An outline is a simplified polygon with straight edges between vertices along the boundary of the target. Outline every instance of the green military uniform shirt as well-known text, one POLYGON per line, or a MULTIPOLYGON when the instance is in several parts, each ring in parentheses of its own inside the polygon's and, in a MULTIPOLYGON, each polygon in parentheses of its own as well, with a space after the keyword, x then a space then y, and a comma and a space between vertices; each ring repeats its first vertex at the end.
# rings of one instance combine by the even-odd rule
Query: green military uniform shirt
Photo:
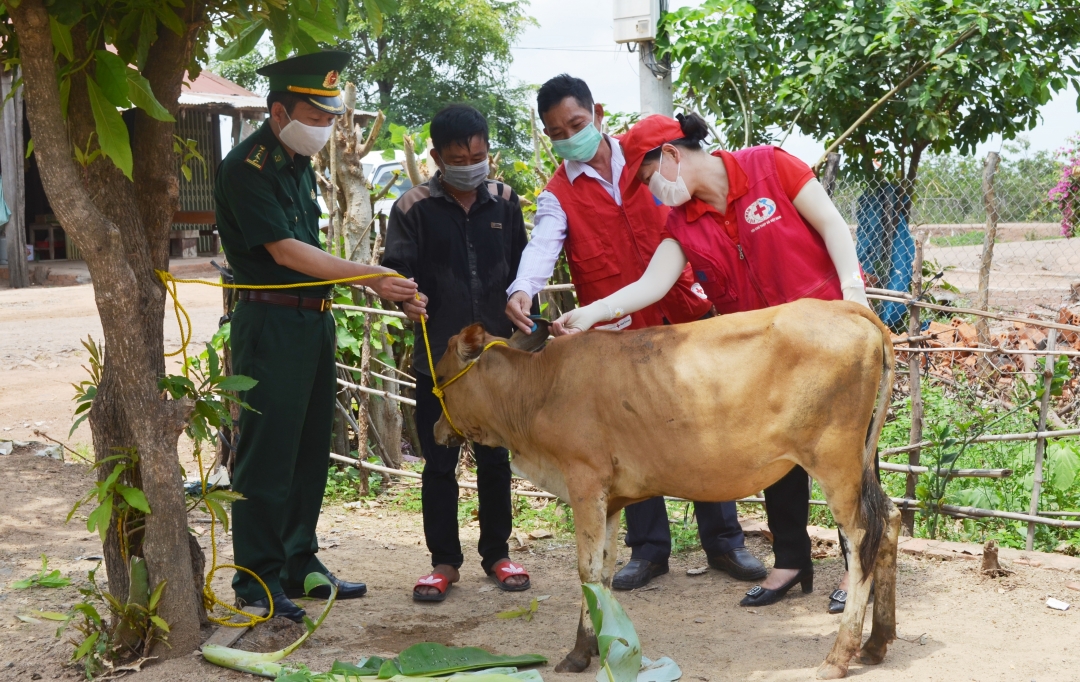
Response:
MULTIPOLYGON (((254 409, 240 412, 240 431, 232 488, 245 497, 232 506, 235 563, 255 572, 272 592, 301 588, 308 572, 327 572, 316 556, 318 548, 315 532, 326 482, 335 396, 335 328, 331 313, 269 303, 239 301, 232 315, 231 347, 234 373, 254 378, 258 383, 240 396, 254 409)), ((221 165, 215 191, 218 226, 222 244, 238 284, 289 284, 318 280, 276 263, 264 244, 290 238, 318 247, 320 210, 315 193, 315 176, 307 156, 289 157, 267 123, 230 152, 221 165)), ((266 597, 263 588, 248 574, 237 571, 232 583, 238 598, 249 604, 266 597)), ((282 289, 274 292, 309 297, 324 297, 328 286, 282 289)))
MULTIPOLYGON (((292 238, 319 248, 319 221, 322 211, 317 199, 315 175, 309 158, 297 154, 292 160, 279 143, 268 122, 230 151, 221 164, 215 189, 216 217, 220 238, 238 284, 282 284, 317 281, 316 279, 277 264, 265 247, 266 243, 292 238)), ((284 293, 321 298, 327 291, 327 286, 280 290, 284 293)))

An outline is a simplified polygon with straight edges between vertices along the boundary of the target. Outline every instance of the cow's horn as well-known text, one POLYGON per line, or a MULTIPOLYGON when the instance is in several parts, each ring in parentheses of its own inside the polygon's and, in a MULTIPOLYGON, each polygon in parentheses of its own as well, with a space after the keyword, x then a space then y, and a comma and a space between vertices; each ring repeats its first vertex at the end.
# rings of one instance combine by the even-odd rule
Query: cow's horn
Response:
POLYGON ((508 342, 509 347, 528 352, 534 352, 542 348, 549 336, 550 321, 540 318, 533 318, 535 325, 535 330, 528 334, 516 330, 508 342))

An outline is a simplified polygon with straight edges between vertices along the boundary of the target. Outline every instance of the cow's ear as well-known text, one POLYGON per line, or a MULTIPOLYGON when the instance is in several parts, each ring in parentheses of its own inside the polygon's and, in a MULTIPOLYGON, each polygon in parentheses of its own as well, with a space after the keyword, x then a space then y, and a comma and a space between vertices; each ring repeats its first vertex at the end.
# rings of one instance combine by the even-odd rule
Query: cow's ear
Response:
POLYGON ((549 336, 549 329, 551 323, 547 320, 539 318, 533 318, 535 325, 534 330, 528 334, 518 331, 514 333, 508 342, 509 347, 528 352, 534 352, 542 348, 549 336))
POLYGON ((465 362, 469 362, 476 359, 482 352, 486 336, 486 332, 482 324, 476 323, 464 329, 457 337, 457 353, 460 359, 465 362))

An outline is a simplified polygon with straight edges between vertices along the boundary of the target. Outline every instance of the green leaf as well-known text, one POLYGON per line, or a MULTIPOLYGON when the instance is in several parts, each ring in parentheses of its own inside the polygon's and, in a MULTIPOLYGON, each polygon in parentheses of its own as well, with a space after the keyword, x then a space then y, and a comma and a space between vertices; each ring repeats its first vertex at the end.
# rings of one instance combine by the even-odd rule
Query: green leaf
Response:
POLYGON ((304 589, 305 594, 309 594, 314 588, 321 586, 328 586, 334 588, 327 576, 321 573, 313 572, 305 576, 304 589))
POLYGON ((104 542, 108 531, 111 519, 113 506, 113 497, 110 493, 88 516, 87 523, 87 530, 91 532, 98 530, 102 542, 104 542))
POLYGON ((58 53, 62 55, 69 61, 74 61, 74 54, 71 27, 61 23, 54 17, 50 15, 50 29, 52 42, 58 53))
POLYGON ((175 118, 162 106, 153 93, 149 81, 138 72, 133 69, 127 69, 127 90, 130 101, 154 119, 165 122, 174 122, 175 118))
POLYGON ((72 659, 74 661, 80 660, 89 653, 96 642, 100 634, 100 631, 94 631, 81 643, 74 653, 72 659))
POLYGON ((117 489, 126 502, 132 507, 146 514, 150 514, 151 511, 144 493, 139 489, 121 484, 117 484, 117 489))
POLYGON ((506 656, 496 655, 478 647, 451 647, 436 643, 425 642, 410 646, 401 652, 397 659, 401 674, 408 676, 432 676, 464 671, 481 669, 499 666, 514 666, 539 665, 547 662, 546 657, 538 654, 529 654, 506 656))
POLYGON ((115 107, 126 108, 132 105, 128 98, 127 65, 119 56, 106 50, 95 50, 96 65, 95 74, 95 81, 100 87, 104 95, 115 107))
MULTIPOLYGON (((61 77, 59 85, 60 102, 62 115, 67 118, 68 104, 70 93, 71 82, 70 77, 61 77)), ((78 153, 78 149, 76 146, 76 152, 78 153)))
POLYGON ((208 509, 208 512, 213 516, 215 521, 221 522, 223 527, 224 532, 228 533, 228 528, 229 518, 227 513, 223 507, 217 502, 211 499, 205 498, 202 500, 208 509))
POLYGON ((27 143, 27 147, 26 152, 24 158, 28 159, 33 154, 34 148, 34 142, 33 138, 30 138, 27 143))
POLYGON ((55 621, 65 622, 71 618, 72 615, 49 611, 32 611, 33 614, 44 619, 55 621))
POLYGON ((86 80, 97 135, 102 152, 121 170, 128 179, 132 179, 132 155, 128 131, 122 117, 92 77, 86 80))
POLYGON ((314 621, 310 618, 305 615, 302 617, 304 625, 309 633, 313 632, 316 628, 314 621))
POLYGON ((1071 488, 1080 472, 1080 457, 1073 448, 1067 445, 1055 443, 1049 446, 1046 453, 1046 466, 1048 473, 1046 479, 1054 489, 1064 492, 1071 488))
POLYGON ((163 580, 158 584, 149 598, 147 605, 148 611, 153 612, 155 611, 162 595, 166 585, 166 581, 163 580))
POLYGON ((171 632, 167 622, 164 619, 157 615, 151 615, 150 618, 151 622, 161 630, 166 633, 171 632))
POLYGON ((205 498, 212 499, 219 502, 226 503, 226 502, 231 503, 236 501, 245 499, 243 495, 237 492, 229 490, 219 489, 208 492, 205 496, 205 498))
POLYGON ((582 587, 589 612, 597 637, 601 665, 607 666, 613 679, 618 682, 636 680, 641 667, 641 647, 632 623, 618 602, 608 589, 598 584, 584 583, 582 587))
POLYGON ((99 626, 102 622, 102 618, 96 609, 92 604, 85 602, 81 602, 74 605, 73 611, 83 613, 90 621, 99 626))
POLYGON ((251 24, 242 31, 236 40, 218 54, 217 59, 221 61, 227 61, 239 58, 251 52, 257 44, 266 30, 266 25, 261 18, 251 24))
POLYGON ((176 13, 169 6, 158 6, 154 8, 158 17, 165 26, 179 36, 183 36, 185 32, 185 25, 176 13))
POLYGON ((28 616, 20 614, 15 614, 16 618, 21 621, 30 624, 41 624, 41 621, 35 618, 28 616))
POLYGON ((216 389, 222 391, 232 391, 241 392, 249 390, 259 382, 251 377, 240 375, 232 375, 226 377, 216 385, 216 389))

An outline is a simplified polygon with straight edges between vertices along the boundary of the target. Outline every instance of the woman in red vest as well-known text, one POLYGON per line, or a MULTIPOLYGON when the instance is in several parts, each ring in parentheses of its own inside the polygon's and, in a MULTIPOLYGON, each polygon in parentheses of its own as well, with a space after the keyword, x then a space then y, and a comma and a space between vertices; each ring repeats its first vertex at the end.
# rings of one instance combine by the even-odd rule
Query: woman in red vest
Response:
MULTIPOLYGON (((679 116, 679 121, 655 114, 636 124, 622 140, 628 173, 647 185, 659 201, 673 208, 667 219, 665 237, 639 280, 600 300, 561 316, 555 323, 555 334, 579 332, 647 306, 664 297, 689 262, 695 278, 721 314, 759 309, 803 298, 856 301, 868 305, 855 248, 847 224, 808 166, 774 146, 760 146, 733 152, 719 151, 710 155, 701 148, 709 128, 698 115, 679 116)), ((813 570, 810 539, 806 531, 809 506, 808 475, 799 466, 765 491, 769 526, 774 536, 774 567, 764 582, 747 592, 741 606, 761 606, 777 602, 794 584, 801 584, 804 592, 812 592, 813 570)), ((831 594, 829 612, 842 613, 846 599, 846 574, 840 587, 831 594)))

